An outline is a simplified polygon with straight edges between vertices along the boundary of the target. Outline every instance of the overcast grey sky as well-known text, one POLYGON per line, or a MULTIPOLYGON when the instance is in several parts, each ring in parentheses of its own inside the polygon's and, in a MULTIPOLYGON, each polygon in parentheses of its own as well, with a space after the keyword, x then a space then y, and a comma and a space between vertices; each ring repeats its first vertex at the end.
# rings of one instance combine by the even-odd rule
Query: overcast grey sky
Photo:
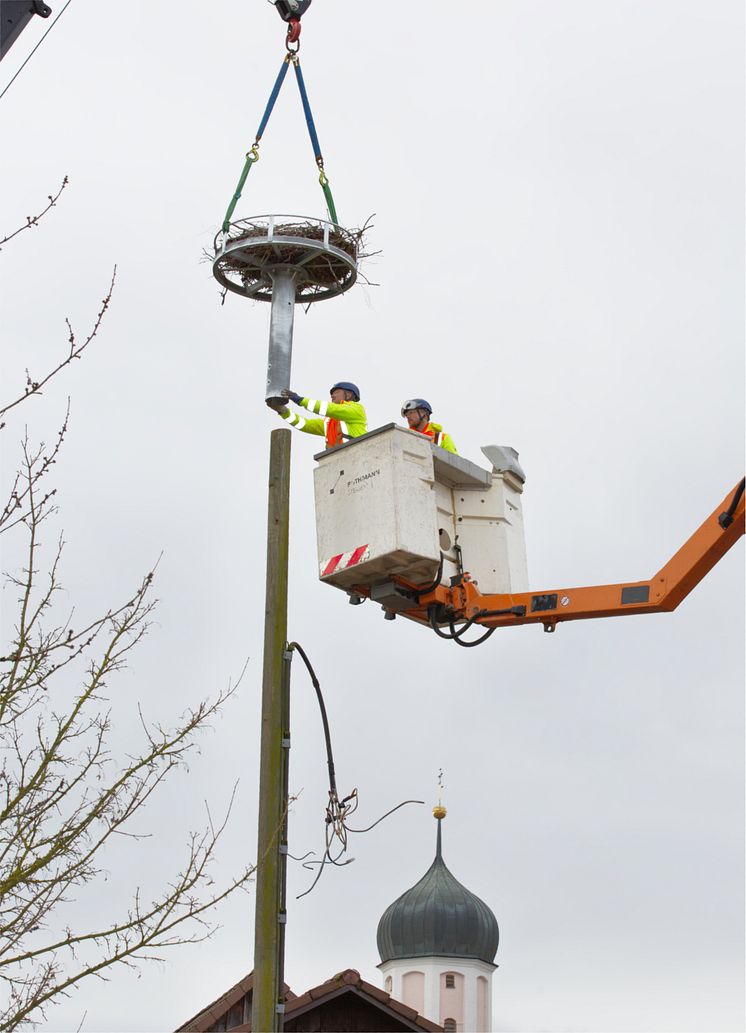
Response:
MULTIPOLYGON (((512 444, 527 474, 524 506, 531 587, 537 590, 647 578, 664 563, 743 474, 744 86, 743 5, 735 0, 505 0, 487 5, 317 0, 304 20, 302 63, 340 219, 355 227, 375 212, 368 286, 296 316, 293 388, 318 396, 340 377, 360 383, 371 427, 397 419, 402 398, 424 394, 464 455, 478 463, 483 443, 512 444)), ((62 576, 77 612, 94 614, 127 594, 160 553, 157 625, 110 692, 123 751, 137 729, 137 700, 151 717, 167 716, 222 686, 250 660, 241 690, 205 742, 190 775, 167 785, 141 825, 155 835, 110 857, 111 878, 98 897, 70 906, 73 925, 125 903, 136 879, 155 891, 178 861, 189 829, 202 824, 205 798, 219 812, 240 778, 235 816, 221 862, 226 873, 255 854, 268 433, 281 423, 263 406, 268 308, 230 296, 224 306, 203 255, 221 221, 284 52, 281 20, 263 0, 163 3, 74 1, 0 104, 3 157, 0 235, 17 226, 69 174, 71 185, 40 228, 21 235, 2 255, 4 395, 53 363, 66 347, 65 316, 81 331, 90 324, 117 262, 118 280, 111 311, 92 351, 3 431, 3 475, 12 471, 24 422, 39 436, 52 434, 72 397, 71 429, 58 471, 60 518, 68 544, 62 576)), ((326 873, 314 893, 295 903, 310 875, 291 865, 286 979, 298 993, 350 965, 377 983, 376 924, 385 907, 423 874, 433 857, 435 771, 446 768, 444 855, 454 875, 491 905, 502 929, 492 1009, 496 1031, 742 1030, 744 1019, 744 869, 743 546, 740 542, 674 614, 565 624, 550 638, 536 626, 499 631, 479 650, 460 650, 401 618, 392 623, 317 581, 312 484, 314 439, 296 434, 293 445, 290 636, 304 645, 318 669, 330 713, 340 788, 359 787, 361 825, 408 796, 423 798, 354 843, 355 864, 326 873)), ((173 1029, 252 968, 253 897, 227 907, 211 943, 172 954, 167 962, 86 986, 49 1016, 49 1030, 109 1031, 173 1029)), ((323 201, 295 87, 288 79, 236 215, 283 212, 323 216, 323 201)), ((294 672, 291 851, 299 855, 322 844, 325 762, 313 691, 298 664, 294 672)), ((48 25, 37 18, 0 66, 1 89, 48 25)))

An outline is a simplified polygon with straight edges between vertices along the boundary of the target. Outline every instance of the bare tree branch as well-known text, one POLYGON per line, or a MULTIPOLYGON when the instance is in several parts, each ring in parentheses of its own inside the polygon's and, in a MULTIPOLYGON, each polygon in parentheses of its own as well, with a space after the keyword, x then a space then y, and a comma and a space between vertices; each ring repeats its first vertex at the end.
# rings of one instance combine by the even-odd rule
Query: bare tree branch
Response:
MULTIPOLYGON (((55 463, 66 434, 68 427, 70 409, 69 400, 64 420, 51 451, 46 452, 44 443, 39 444, 37 451, 32 453, 27 432, 21 444, 22 451, 23 471, 17 471, 5 504, 0 514, 0 534, 28 518, 28 513, 25 508, 28 496, 55 463), (34 477, 28 477, 31 472, 34 477)), ((50 501, 56 493, 56 488, 48 493, 36 504, 40 512, 48 510, 50 501)))
POLYGON ((68 184, 69 180, 67 175, 65 175, 59 190, 55 195, 48 195, 48 204, 40 213, 34 216, 27 216, 26 223, 0 240, 0 251, 3 245, 25 230, 38 225, 40 221, 47 213, 51 208, 55 206, 57 201, 68 184))
MULTIPOLYGON (((104 856, 117 837, 145 838, 140 822, 146 804, 174 770, 187 768, 201 732, 207 728, 237 687, 231 685, 164 724, 147 720, 140 709, 140 739, 119 756, 112 751, 112 716, 106 696, 109 681, 126 666, 133 650, 147 633, 155 602, 152 598, 154 567, 121 603, 83 619, 62 604, 61 564, 65 543, 59 534, 48 542, 49 522, 56 512, 52 474, 68 430, 69 407, 53 444, 32 444, 27 431, 22 441, 20 463, 0 510, 0 533, 10 532, 24 544, 16 567, 6 573, 3 640, 0 649, 0 985, 0 1030, 11 1031, 44 1018, 47 1008, 91 975, 105 980, 112 965, 132 965, 161 956, 166 947, 202 941, 215 930, 210 910, 249 882, 254 869, 245 866, 218 885, 211 871, 234 797, 221 824, 214 825, 208 808, 205 829, 187 834, 186 851, 174 877, 154 893, 132 885, 129 905, 105 923, 64 929, 61 909, 77 901, 105 879, 104 856)), ((117 268, 86 340, 79 344, 69 321, 67 357, 38 381, 27 372, 25 393, 0 408, 0 418, 36 393, 83 352, 98 333, 112 297, 117 268)), ((68 178, 46 209, 0 243, 35 224, 56 203, 68 178)))
MULTIPOLYGON (((78 343, 69 319, 65 320, 68 331, 68 354, 59 364, 38 381, 33 378, 27 368, 26 373, 26 386, 23 394, 0 408, 0 418, 34 394, 39 394, 43 388, 49 381, 74 360, 79 358, 97 334, 112 298, 116 278, 117 268, 115 264, 107 294, 103 299, 92 329, 82 343, 78 343)), ((0 423, 1 430, 5 423, 0 423)))
POLYGON ((49 454, 24 442, 18 492, 23 501, 24 517, 13 525, 27 533, 27 550, 21 575, 9 577, 18 592, 17 618, 12 640, 0 664, 0 979, 6 985, 7 1001, 0 1009, 0 1027, 10 1031, 44 1013, 45 1006, 92 974, 102 977, 110 965, 159 958, 164 948, 204 939, 214 931, 207 912, 232 892, 247 885, 254 869, 245 867, 219 888, 214 885, 209 871, 228 816, 216 829, 208 809, 206 830, 190 834, 185 863, 175 878, 145 907, 139 888, 125 917, 102 927, 52 934, 55 910, 101 876, 100 853, 114 834, 137 835, 130 824, 173 769, 186 766, 197 737, 236 689, 232 687, 186 711, 173 727, 148 722, 140 710, 143 737, 140 750, 118 762, 109 751, 110 718, 103 692, 108 679, 127 664, 129 654, 147 632, 153 608, 151 571, 125 602, 74 630, 70 617, 55 622, 54 609, 63 543, 59 540, 46 575, 42 578, 41 522, 49 516, 49 494, 38 490, 39 473, 49 467, 49 454), (63 706, 64 694, 53 688, 74 661, 81 668, 81 686, 63 706))

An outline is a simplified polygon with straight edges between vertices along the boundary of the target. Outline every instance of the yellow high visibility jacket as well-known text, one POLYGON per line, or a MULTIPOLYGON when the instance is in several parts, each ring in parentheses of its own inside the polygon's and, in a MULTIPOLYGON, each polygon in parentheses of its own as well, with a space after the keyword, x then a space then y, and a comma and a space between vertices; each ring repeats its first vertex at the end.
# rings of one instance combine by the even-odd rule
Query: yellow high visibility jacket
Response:
POLYGON ((458 454, 454 443, 451 437, 445 432, 440 424, 429 422, 421 433, 431 438, 434 444, 454 454, 458 454))
POLYGON ((303 397, 299 405, 308 411, 318 415, 320 419, 308 419, 287 409, 280 411, 279 415, 290 425, 303 432, 325 437, 327 449, 348 439, 357 437, 367 432, 367 420, 364 407, 360 402, 346 401, 338 404, 303 397))

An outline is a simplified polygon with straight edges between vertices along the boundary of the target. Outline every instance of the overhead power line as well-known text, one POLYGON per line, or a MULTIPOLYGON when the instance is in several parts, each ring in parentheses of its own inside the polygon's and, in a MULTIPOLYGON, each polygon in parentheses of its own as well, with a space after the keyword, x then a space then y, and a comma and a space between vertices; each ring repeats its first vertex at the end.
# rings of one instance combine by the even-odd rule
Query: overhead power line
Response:
POLYGON ((57 23, 71 2, 71 0, 67 1, 62 9, 41 38, 34 47, 0 95, 0 100, 3 97, 33 55, 35 53, 57 23))

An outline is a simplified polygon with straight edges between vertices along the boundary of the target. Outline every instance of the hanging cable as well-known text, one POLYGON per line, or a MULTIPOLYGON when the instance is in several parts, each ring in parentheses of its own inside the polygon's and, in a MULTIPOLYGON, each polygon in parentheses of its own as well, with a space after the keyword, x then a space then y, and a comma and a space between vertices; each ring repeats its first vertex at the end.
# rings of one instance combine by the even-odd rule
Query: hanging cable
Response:
POLYGON ((366 833, 370 831, 386 818, 402 807, 408 804, 422 804, 424 801, 414 800, 405 800, 400 803, 385 813, 373 823, 365 828, 361 829, 355 829, 347 826, 347 832, 357 834, 366 833))
POLYGON ((308 860, 303 862, 303 867, 311 870, 318 865, 316 876, 309 888, 297 896, 297 900, 313 891, 327 865, 343 866, 350 863, 354 858, 341 859, 348 849, 348 832, 363 833, 369 831, 391 814, 406 804, 415 803, 421 804, 425 801, 406 800, 391 809, 365 829, 350 829, 346 821, 357 810, 359 802, 358 793, 356 788, 340 800, 338 796, 329 723, 320 683, 305 651, 298 642, 290 642, 287 647, 288 651, 296 651, 302 659, 311 678, 316 694, 321 714, 324 733, 329 781, 328 800, 325 812, 325 842, 323 855, 320 860, 308 860))
POLYGON ((297 651, 304 663, 311 678, 316 694, 321 714, 326 748, 330 795, 337 796, 336 780, 330 732, 326 709, 319 681, 304 649, 296 642, 289 642, 288 651, 297 651))

